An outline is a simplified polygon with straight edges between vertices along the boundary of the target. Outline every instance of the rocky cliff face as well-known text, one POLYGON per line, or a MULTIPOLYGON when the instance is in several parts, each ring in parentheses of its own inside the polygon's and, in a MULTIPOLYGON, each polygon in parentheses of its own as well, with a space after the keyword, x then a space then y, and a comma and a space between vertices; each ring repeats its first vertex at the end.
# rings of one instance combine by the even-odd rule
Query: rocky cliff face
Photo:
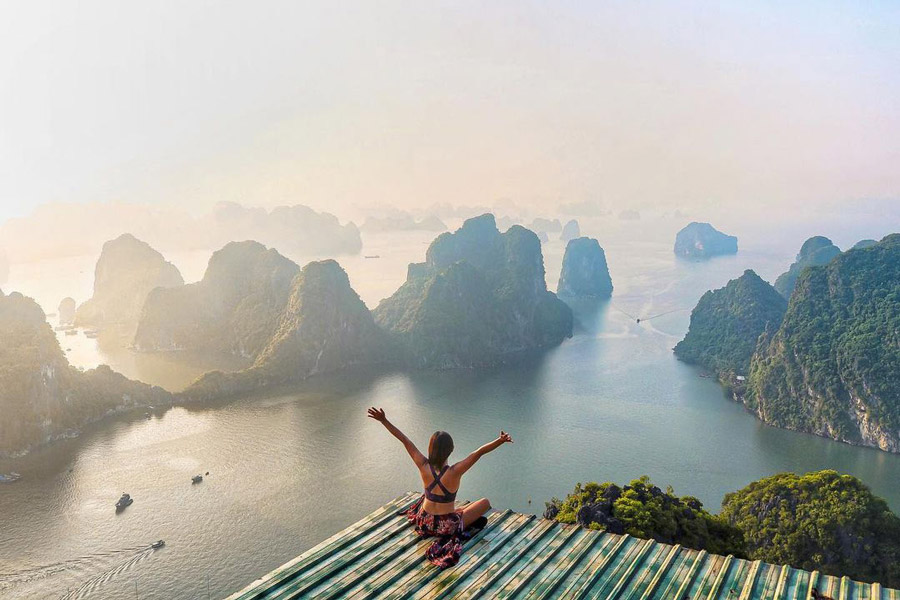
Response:
POLYGON ((781 325, 787 306, 787 301, 770 285, 751 270, 746 270, 740 278, 732 280, 723 288, 706 292, 692 312, 688 334, 674 348, 675 355, 685 362, 701 365, 723 375, 746 375, 759 338, 767 330, 773 331, 781 325))
POLYGON ((16 293, 5 296, 0 292, 0 455, 18 454, 59 437, 76 433, 79 428, 112 412, 149 404, 163 404, 171 401, 171 396, 163 390, 129 380, 104 366, 85 372, 72 368, 65 357, 40 307, 32 300, 16 293))
POLYGON ((134 347, 141 351, 167 351, 188 350, 203 351, 255 358, 276 332, 280 318, 290 297, 292 281, 299 271, 298 266, 275 251, 255 242, 231 242, 213 255, 203 278, 200 282, 176 288, 157 288, 147 297, 134 340, 134 347))
POLYGON ((674 249, 676 255, 683 258, 696 259, 702 259, 720 255, 738 253, 737 238, 723 233, 717 230, 708 223, 692 222, 677 233, 674 249))
POLYGON ((841 253, 824 266, 807 268, 800 273, 782 325, 769 339, 764 339, 753 358, 745 404, 761 418, 773 425, 817 434, 850 443, 871 446, 894 452, 900 451, 900 322, 900 234, 892 234, 874 246, 841 253))
POLYGON ((511 353, 556 345, 572 334, 572 311, 552 293, 547 291, 540 242, 535 234, 518 225, 501 234, 497 229, 493 215, 487 214, 466 221, 457 232, 441 234, 429 247, 424 263, 410 265, 406 283, 391 297, 382 301, 374 312, 376 322, 392 333, 392 338, 404 352, 404 362, 410 366, 424 368, 454 368, 496 364, 505 361, 511 353))
POLYGON ((580 228, 577 220, 572 219, 563 226, 560 235, 560 241, 568 242, 577 238, 581 235, 580 228))
POLYGON ((581 297, 610 298, 613 288, 604 251, 596 239, 581 237, 568 242, 565 252, 557 292, 560 297, 581 297))
POLYGON ((93 297, 78 307, 74 323, 79 326, 95 326, 118 325, 127 329, 135 326, 148 295, 156 287, 168 288, 182 286, 184 282, 178 269, 147 244, 126 233, 116 239, 105 243, 95 269, 93 297))
POLYGON ((815 236, 805 241, 795 261, 790 267, 788 271, 777 278, 774 285, 775 289, 786 298, 789 298, 794 289, 797 279, 805 267, 825 265, 842 252, 829 239, 822 236, 815 236))
POLYGON ((314 375, 344 370, 351 366, 386 362, 390 355, 385 346, 385 335, 376 325, 370 312, 351 286, 346 273, 334 260, 307 264, 293 282, 290 299, 281 317, 275 334, 262 351, 251 368, 237 373, 210 373, 200 379, 183 394, 187 399, 216 398, 231 396, 261 387, 299 381, 314 375))

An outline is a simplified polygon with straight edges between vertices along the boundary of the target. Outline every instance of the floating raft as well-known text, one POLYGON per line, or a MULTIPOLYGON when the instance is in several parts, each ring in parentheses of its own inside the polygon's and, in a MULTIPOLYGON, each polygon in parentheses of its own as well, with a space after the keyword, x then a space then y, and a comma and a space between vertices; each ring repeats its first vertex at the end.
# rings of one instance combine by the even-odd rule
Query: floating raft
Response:
POLYGON ((488 525, 465 545, 459 565, 442 571, 424 560, 423 553, 432 540, 419 540, 407 520, 396 513, 411 505, 420 494, 411 492, 391 502, 235 594, 228 600, 287 599, 449 598, 608 599, 647 600, 660 599, 683 600, 810 600, 812 589, 835 600, 900 600, 900 591, 803 570, 738 559, 632 537, 589 530, 507 510, 490 514, 488 525))

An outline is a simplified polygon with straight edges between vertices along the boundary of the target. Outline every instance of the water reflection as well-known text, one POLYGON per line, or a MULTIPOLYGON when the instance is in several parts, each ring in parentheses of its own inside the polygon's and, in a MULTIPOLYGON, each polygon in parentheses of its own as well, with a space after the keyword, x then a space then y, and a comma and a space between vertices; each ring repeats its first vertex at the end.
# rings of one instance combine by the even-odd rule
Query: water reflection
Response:
MULTIPOLYGON (((796 251, 744 248, 738 256, 687 265, 676 263, 669 243, 604 240, 616 291, 611 302, 575 303, 577 335, 557 348, 499 369, 437 373, 407 373, 379 370, 323 378, 225 403, 204 403, 160 411, 147 420, 140 415, 120 415, 85 430, 84 434, 16 461, 0 461, 0 472, 21 471, 23 480, 0 488, 0 572, 20 577, 14 585, 0 575, 0 596, 14 598, 53 597, 103 577, 119 564, 97 555, 121 552, 164 538, 167 546, 105 581, 95 592, 102 597, 133 597, 136 582, 142 598, 204 597, 209 575, 212 595, 219 598, 281 564, 395 496, 421 485, 403 447, 364 414, 368 406, 383 406, 391 419, 423 447, 435 428, 452 432, 458 457, 495 437, 501 427, 513 433, 515 442, 484 458, 465 479, 459 498, 489 496, 495 506, 540 513, 544 500, 567 493, 578 481, 625 481, 646 474, 717 509, 724 493, 781 470, 804 471, 827 468, 853 473, 900 510, 900 456, 843 445, 821 438, 767 427, 725 396, 717 384, 674 358, 671 348, 687 329, 689 313, 678 311, 639 325, 625 313, 651 315, 694 304, 706 289, 720 286, 750 266, 769 278, 787 267, 796 251), (133 495, 136 503, 117 516, 111 506, 123 490, 133 495), (209 471, 202 484, 191 486, 190 475, 209 471)), ((406 262, 420 259, 425 247, 417 240, 409 247, 380 245, 386 268, 376 272, 361 259, 352 264, 351 279, 369 303, 404 279, 406 262)), ((125 354, 117 361, 174 390, 204 358, 182 372, 169 356, 125 354)), ((557 243, 545 248, 550 282, 554 281, 564 246, 557 243)))

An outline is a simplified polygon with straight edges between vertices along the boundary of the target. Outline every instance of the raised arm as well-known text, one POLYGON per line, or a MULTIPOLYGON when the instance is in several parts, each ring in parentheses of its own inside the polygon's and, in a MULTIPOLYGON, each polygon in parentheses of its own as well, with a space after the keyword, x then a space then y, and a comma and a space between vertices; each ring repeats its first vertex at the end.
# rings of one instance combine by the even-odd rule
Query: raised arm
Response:
POLYGON ((383 409, 377 409, 373 407, 368 409, 368 416, 373 419, 379 422, 395 437, 403 444, 410 457, 416 465, 420 467, 424 465, 427 461, 426 457, 422 454, 411 440, 398 428, 388 420, 383 409))
POLYGON ((500 434, 497 439, 482 446, 470 454, 465 458, 453 465, 454 472, 460 476, 468 470, 483 456, 499 447, 505 443, 512 443, 513 441, 509 434, 501 430, 500 434))

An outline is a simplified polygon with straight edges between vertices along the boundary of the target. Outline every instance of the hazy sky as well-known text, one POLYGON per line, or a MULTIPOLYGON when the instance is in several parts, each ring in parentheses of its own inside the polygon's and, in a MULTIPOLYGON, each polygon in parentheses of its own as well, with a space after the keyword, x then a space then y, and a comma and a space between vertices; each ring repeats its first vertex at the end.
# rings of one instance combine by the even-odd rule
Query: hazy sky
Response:
POLYGON ((66 2, 2 2, 0 15, 0 219, 49 201, 119 200, 175 203, 202 208, 219 199, 266 206, 300 202, 339 213, 358 203, 389 203, 407 207, 435 202, 485 204, 506 197, 527 205, 597 199, 610 207, 687 206, 722 203, 740 208, 900 197, 900 2, 541 2, 222 2, 66 2))

